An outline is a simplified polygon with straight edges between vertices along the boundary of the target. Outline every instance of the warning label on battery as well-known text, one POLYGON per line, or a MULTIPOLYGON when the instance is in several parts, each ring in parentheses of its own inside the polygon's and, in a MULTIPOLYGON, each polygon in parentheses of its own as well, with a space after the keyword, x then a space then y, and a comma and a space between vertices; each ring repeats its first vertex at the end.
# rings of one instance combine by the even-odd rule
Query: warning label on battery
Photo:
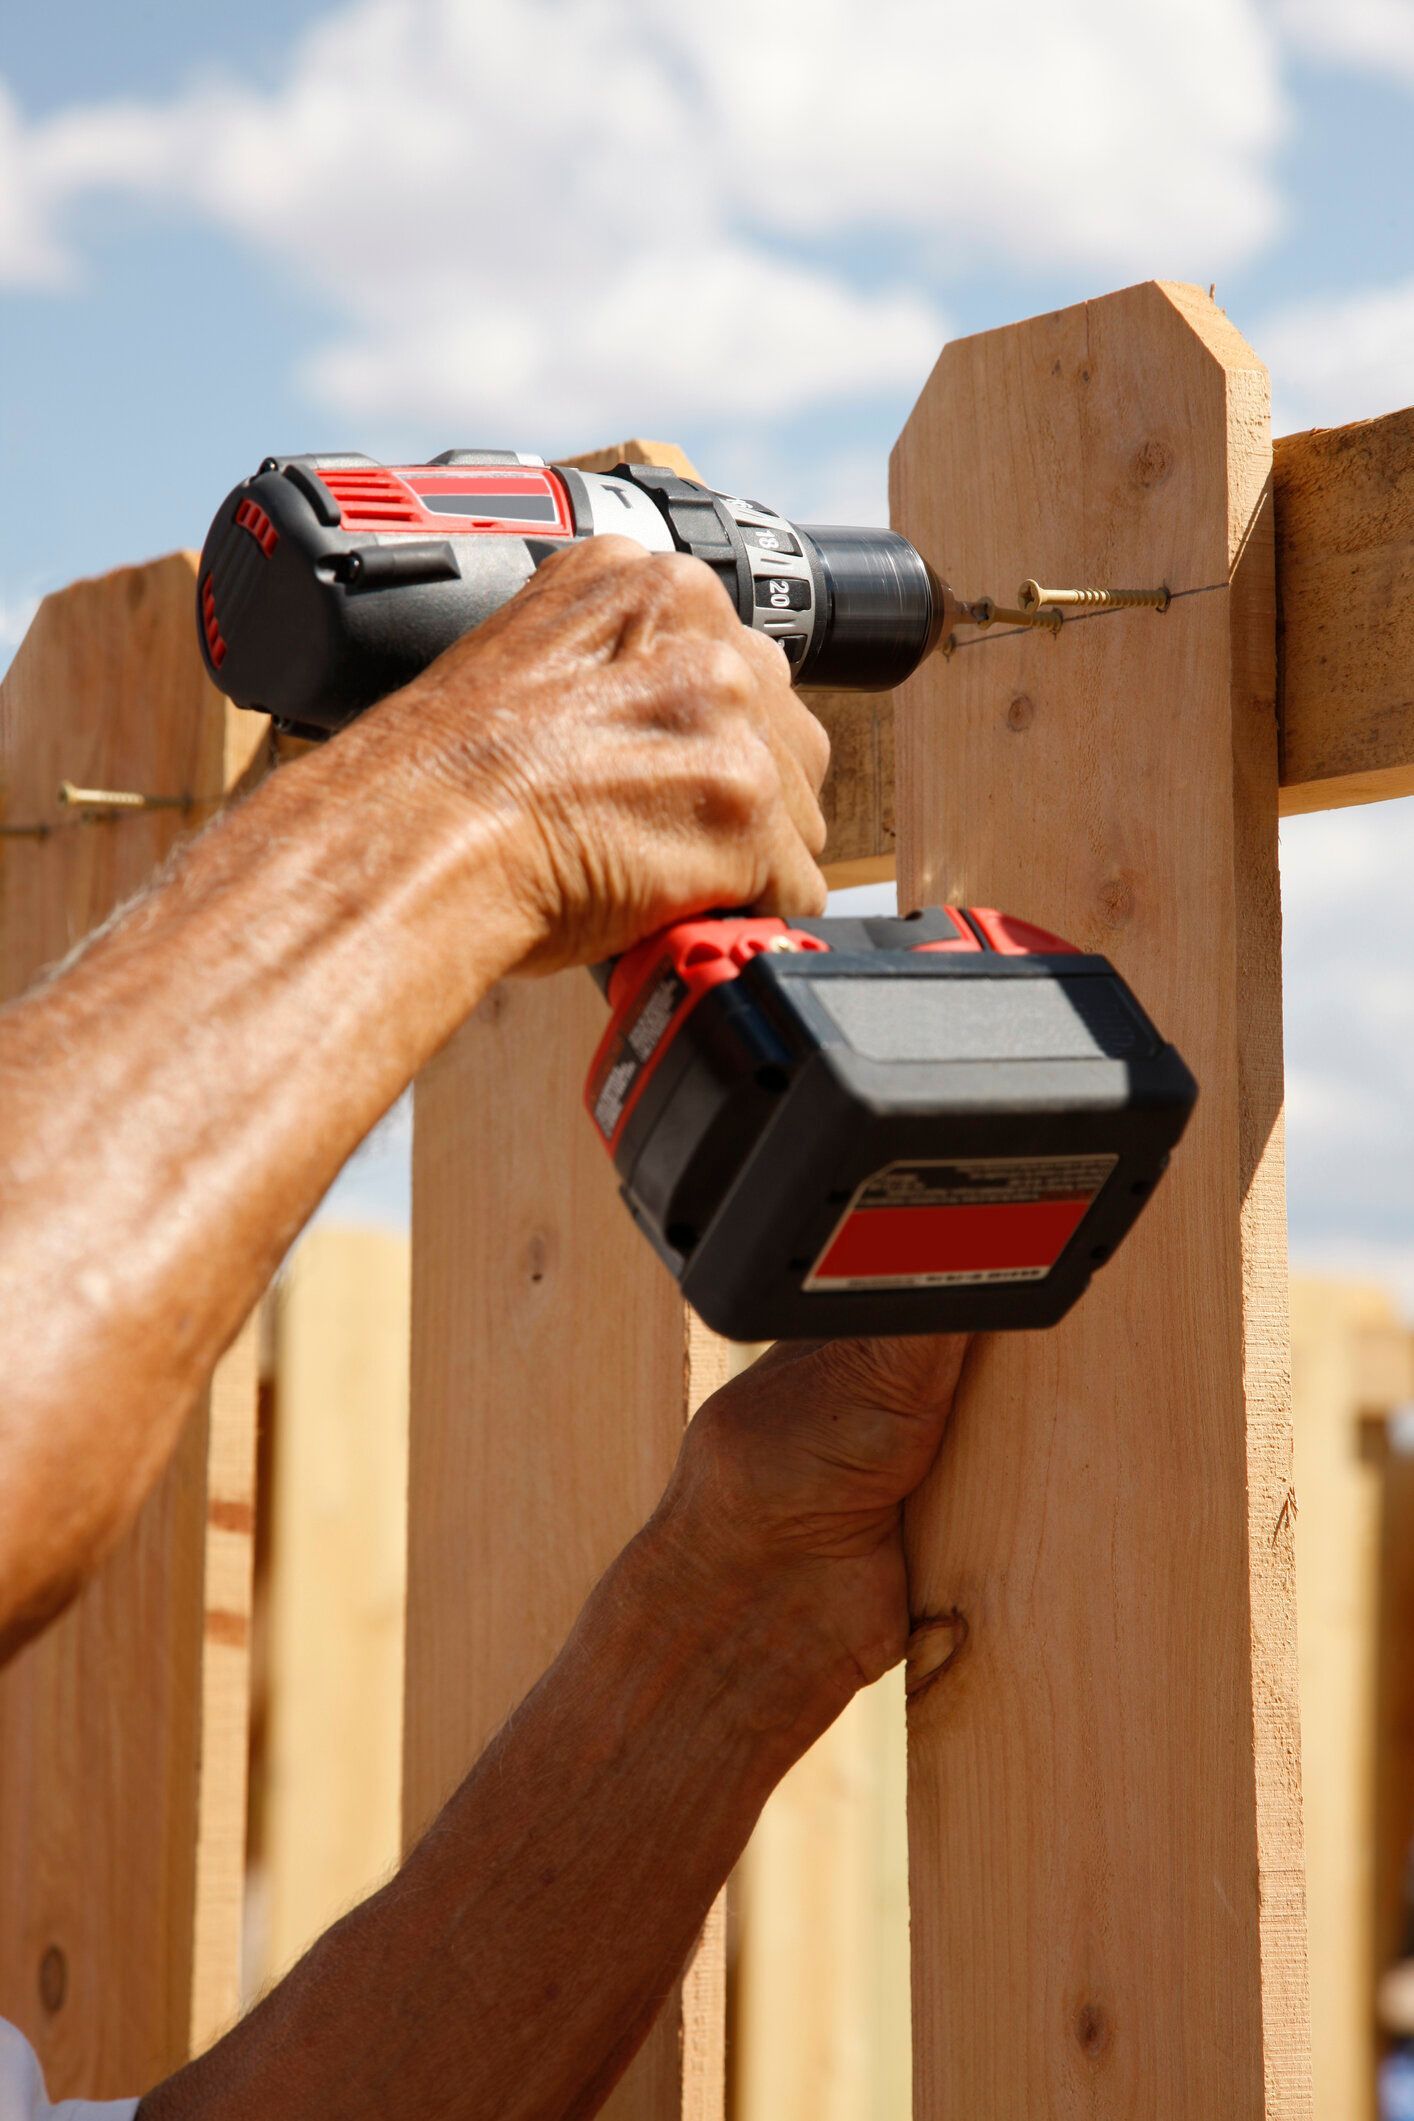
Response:
POLYGON ((803 1285, 807 1292, 1037 1281, 1050 1273, 1119 1159, 1111 1155, 893 1163, 861 1183, 803 1285))
POLYGON ((594 1120, 607 1142, 612 1140, 643 1072, 650 1065, 667 1030, 689 991, 672 966, 665 963, 645 985, 633 1011, 619 1026, 617 1037, 600 1058, 599 1078, 590 1089, 590 1106, 594 1120))

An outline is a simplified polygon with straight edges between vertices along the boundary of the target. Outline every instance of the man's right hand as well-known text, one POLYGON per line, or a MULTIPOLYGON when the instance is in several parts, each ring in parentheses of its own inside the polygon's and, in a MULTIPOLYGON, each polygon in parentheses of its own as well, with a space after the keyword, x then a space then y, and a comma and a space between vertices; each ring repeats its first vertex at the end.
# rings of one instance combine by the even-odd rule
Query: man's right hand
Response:
POLYGON ((826 830, 817 799, 830 752, 824 730, 791 689, 787 662, 779 646, 744 625, 708 566, 688 556, 647 554, 626 538, 602 537, 571 547, 545 564, 516 598, 363 720, 385 734, 394 723, 407 770, 492 819, 501 832, 509 884, 529 917, 531 942, 520 968, 540 973, 608 958, 678 917, 718 907, 807 916, 823 909, 826 886, 818 865, 826 830))

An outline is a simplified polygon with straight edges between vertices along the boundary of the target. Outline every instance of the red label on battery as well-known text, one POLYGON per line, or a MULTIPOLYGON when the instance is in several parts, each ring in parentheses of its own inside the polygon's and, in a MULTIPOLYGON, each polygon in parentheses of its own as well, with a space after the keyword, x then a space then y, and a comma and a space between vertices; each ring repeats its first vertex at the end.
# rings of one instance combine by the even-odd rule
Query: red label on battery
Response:
POLYGON ((858 1188, 803 1285, 807 1292, 1036 1281, 1050 1273, 1119 1159, 1112 1155, 894 1163, 873 1174, 858 1188))

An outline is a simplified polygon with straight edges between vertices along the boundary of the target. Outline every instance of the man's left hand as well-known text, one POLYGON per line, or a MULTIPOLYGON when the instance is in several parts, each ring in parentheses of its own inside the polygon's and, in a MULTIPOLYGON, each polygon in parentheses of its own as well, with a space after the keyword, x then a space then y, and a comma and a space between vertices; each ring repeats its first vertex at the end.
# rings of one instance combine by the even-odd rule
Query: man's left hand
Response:
POLYGON ((911 1627, 902 1535, 903 1502, 929 1471, 941 1443, 967 1345, 964 1337, 781 1343, 707 1402, 689 1428, 674 1475, 650 1530, 676 1549, 701 1578, 704 1595, 735 1603, 745 1585, 758 1605, 789 1609, 791 1638, 803 1663, 813 1656, 829 1686, 844 1695, 879 1676, 904 1655, 911 1627))

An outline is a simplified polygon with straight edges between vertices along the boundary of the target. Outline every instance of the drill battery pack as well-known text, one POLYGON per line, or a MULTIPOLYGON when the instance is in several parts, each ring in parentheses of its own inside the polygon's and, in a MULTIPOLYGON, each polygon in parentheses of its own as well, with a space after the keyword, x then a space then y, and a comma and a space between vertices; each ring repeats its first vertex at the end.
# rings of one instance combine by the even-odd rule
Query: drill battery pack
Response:
POLYGON ((992 909, 939 908, 897 919, 703 917, 648 939, 616 962, 608 983, 611 1019, 588 1076, 585 1104, 613 1159, 629 1210, 707 1324, 734 1340, 1048 1327, 1064 1316, 1140 1214, 1189 1118, 1197 1086, 1175 1049, 1163 1041, 1110 963, 992 909))

